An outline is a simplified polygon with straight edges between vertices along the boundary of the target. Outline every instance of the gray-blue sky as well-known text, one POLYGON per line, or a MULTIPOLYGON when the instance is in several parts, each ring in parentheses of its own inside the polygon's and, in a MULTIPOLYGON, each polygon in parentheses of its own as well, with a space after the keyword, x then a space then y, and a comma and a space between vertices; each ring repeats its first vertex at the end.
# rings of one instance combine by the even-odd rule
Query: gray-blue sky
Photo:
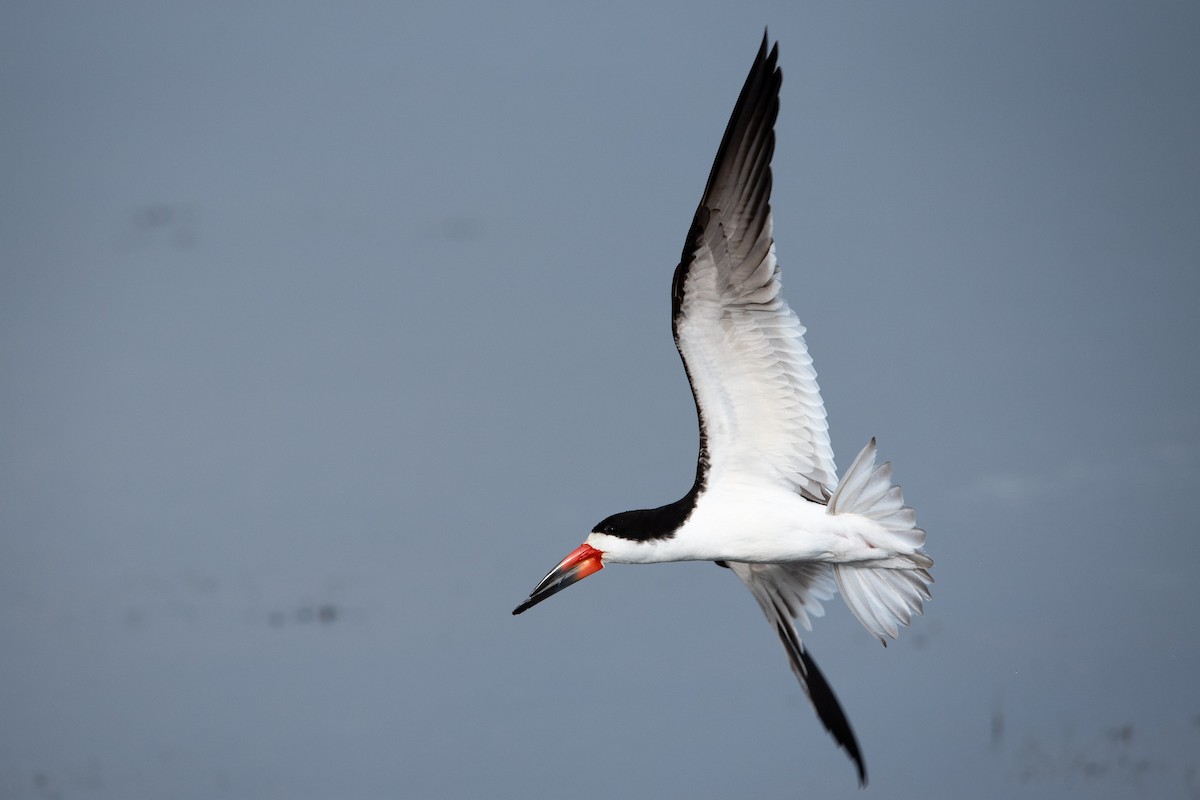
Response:
POLYGON ((780 41, 785 78, 775 163, 775 214, 786 293, 807 327, 842 466, 875 434, 927 530, 938 583, 926 616, 884 651, 836 601, 808 640, 857 729, 877 792, 890 796, 1073 797, 1200 794, 1200 625, 1192 579, 1200 553, 1192 501, 1199 490, 1200 110, 1197 6, 1188 3, 920 4, 608 4, 591 7, 424 4, 7 4, 0 28, 0 793, 6 797, 540 797, 566 779, 574 796, 859 796, 851 766, 819 727, 749 594, 729 575, 705 564, 610 569, 516 620, 511 606, 606 513, 674 500, 689 484, 696 444, 690 399, 668 332, 668 281, 714 151, 765 24, 780 41))

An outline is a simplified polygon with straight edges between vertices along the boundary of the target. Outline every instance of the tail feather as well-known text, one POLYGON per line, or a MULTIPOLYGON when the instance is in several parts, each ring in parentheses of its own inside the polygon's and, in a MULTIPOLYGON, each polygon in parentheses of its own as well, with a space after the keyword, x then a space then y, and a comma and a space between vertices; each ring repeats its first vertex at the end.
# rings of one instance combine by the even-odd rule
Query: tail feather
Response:
POLYGON ((916 526, 915 510, 904 505, 901 488, 893 484, 890 462, 875 467, 876 443, 873 437, 847 471, 829 501, 828 513, 855 513, 879 523, 910 551, 897 553, 886 559, 886 564, 835 564, 833 570, 839 588, 849 608, 866 628, 886 645, 887 637, 897 638, 899 625, 908 626, 914 615, 922 613, 924 600, 931 599, 929 585, 934 581, 928 570, 933 564, 932 558, 920 550, 925 541, 925 532, 916 526))

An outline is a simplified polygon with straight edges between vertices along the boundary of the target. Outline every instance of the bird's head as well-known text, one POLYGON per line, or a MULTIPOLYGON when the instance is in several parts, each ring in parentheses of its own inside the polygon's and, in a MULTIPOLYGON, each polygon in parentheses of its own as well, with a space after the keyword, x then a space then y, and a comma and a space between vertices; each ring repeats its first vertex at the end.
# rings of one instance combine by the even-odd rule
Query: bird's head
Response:
POLYGON ((512 614, 519 614, 536 604, 603 568, 605 561, 620 563, 637 563, 652 560, 650 543, 663 535, 664 526, 676 524, 672 515, 662 513, 672 507, 647 511, 628 511, 610 516, 596 525, 584 543, 569 554, 539 582, 528 598, 514 610, 512 614))

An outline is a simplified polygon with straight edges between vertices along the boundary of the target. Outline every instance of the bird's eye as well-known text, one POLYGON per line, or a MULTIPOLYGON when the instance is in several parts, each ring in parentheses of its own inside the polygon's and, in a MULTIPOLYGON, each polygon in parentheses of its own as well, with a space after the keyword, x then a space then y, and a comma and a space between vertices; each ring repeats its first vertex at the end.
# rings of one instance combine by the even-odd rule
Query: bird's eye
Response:
POLYGON ((614 534, 616 531, 616 526, 610 523, 611 524, 606 524, 603 528, 603 532, 607 534, 614 534))

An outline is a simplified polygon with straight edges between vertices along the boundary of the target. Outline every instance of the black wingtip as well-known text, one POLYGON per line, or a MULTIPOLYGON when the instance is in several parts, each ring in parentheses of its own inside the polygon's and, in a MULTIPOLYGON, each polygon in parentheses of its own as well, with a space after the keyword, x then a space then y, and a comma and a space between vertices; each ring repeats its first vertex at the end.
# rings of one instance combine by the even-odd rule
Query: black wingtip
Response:
POLYGON ((764 30, 763 37, 757 59, 760 62, 766 61, 769 57, 773 62, 778 60, 778 55, 779 45, 777 41, 771 46, 768 27, 764 25, 764 30))
POLYGON ((860 785, 864 787, 868 784, 865 763, 852 728, 836 696, 814 661, 803 646, 781 607, 776 602, 774 610, 777 632, 787 651, 792 668, 813 705, 820 720, 837 744, 845 750, 856 766, 860 785))
MULTIPOLYGON (((706 183, 697 214, 684 245, 673 288, 674 298, 695 252, 698 237, 703 233, 707 221, 701 217, 711 208, 724 206, 723 200, 739 205, 752 204, 760 211, 768 211, 771 183, 770 162, 775 146, 774 125, 779 109, 779 93, 782 82, 782 72, 778 65, 778 42, 768 51, 769 40, 764 30, 764 37, 754 62, 747 75, 729 119, 706 183), (731 182, 739 182, 745 186, 731 197, 721 198, 718 190, 722 177, 731 182), (760 155, 745 160, 747 147, 760 155), (754 189, 751 200, 742 196, 750 188, 754 189)), ((673 313, 678 311, 678 303, 673 303, 673 313)), ((762 220, 769 219, 769 214, 763 214, 762 220)))
POLYGON ((848 754, 856 765, 860 786, 865 787, 868 782, 865 764, 854 733, 835 695, 813 659, 801 648, 798 653, 805 670, 810 697, 822 721, 835 740, 848 754))

